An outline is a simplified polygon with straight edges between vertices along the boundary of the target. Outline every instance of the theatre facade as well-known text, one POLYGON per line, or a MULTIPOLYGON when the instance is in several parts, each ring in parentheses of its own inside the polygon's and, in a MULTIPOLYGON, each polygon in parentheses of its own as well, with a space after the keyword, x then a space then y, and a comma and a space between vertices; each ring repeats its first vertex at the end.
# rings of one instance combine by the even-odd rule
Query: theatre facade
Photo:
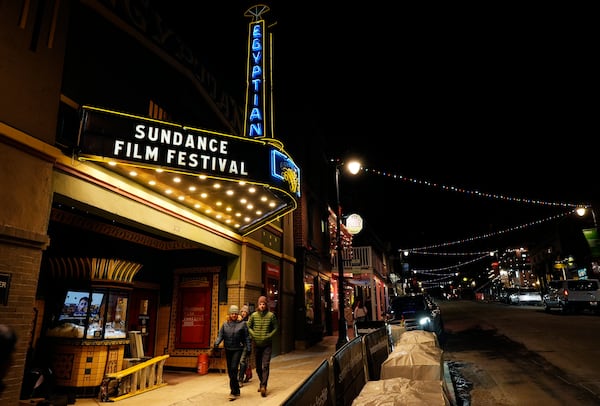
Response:
MULTIPOLYGON (((280 334, 274 345, 274 355, 293 350, 298 339, 293 322, 303 299, 295 284, 303 283, 303 276, 295 277, 293 215, 301 199, 301 170, 272 131, 269 71, 270 35, 262 15, 269 10, 257 6, 248 10, 248 73, 245 106, 236 102, 183 39, 159 21, 161 16, 143 2, 115 1, 73 1, 43 5, 36 2, 1 2, 0 7, 0 70, 0 186, 0 322, 14 326, 20 338, 0 403, 14 404, 23 395, 22 380, 28 367, 46 365, 53 369, 57 385, 86 397, 96 396, 103 374, 120 370, 127 353, 131 331, 140 334, 146 356, 168 355, 167 367, 196 369, 199 356, 210 349, 230 304, 255 306, 259 296, 265 295, 280 320, 280 334)), ((314 283, 329 290, 329 280, 317 270, 314 283)))

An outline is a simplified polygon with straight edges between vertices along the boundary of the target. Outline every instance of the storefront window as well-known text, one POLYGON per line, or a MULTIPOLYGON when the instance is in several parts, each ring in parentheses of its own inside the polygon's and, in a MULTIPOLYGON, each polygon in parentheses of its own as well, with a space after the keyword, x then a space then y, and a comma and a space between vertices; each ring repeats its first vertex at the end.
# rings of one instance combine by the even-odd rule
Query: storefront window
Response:
POLYGON ((268 305, 268 310, 274 313, 277 317, 281 317, 280 310, 278 305, 279 301, 280 268, 277 265, 264 262, 265 274, 265 282, 266 294, 268 305))
POLYGON ((125 338, 127 334, 126 325, 128 297, 119 292, 109 294, 109 299, 107 305, 105 336, 106 339, 119 338, 125 338))
POLYGON ((327 305, 325 293, 325 285, 323 282, 323 280, 319 280, 319 289, 320 295, 319 293, 320 310, 319 314, 320 318, 320 323, 321 323, 323 327, 323 331, 325 331, 326 321, 327 309, 327 305))
POLYGON ((307 324, 314 324, 314 277, 311 275, 305 275, 304 286, 305 295, 306 313, 306 320, 307 324))
POLYGON ((47 336, 73 338, 100 339, 127 338, 126 320, 128 296, 126 292, 111 290, 81 290, 73 289, 65 292, 58 314, 53 317, 53 324, 47 332, 47 336))

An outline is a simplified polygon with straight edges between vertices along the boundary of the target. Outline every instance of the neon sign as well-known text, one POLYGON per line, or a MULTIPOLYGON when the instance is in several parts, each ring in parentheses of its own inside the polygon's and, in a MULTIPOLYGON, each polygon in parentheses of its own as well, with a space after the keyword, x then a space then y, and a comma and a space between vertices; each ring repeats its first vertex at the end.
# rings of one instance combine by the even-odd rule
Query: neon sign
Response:
POLYGON ((265 85, 264 74, 265 70, 264 51, 264 20, 250 23, 250 34, 248 72, 247 104, 246 109, 246 137, 265 137, 265 85))

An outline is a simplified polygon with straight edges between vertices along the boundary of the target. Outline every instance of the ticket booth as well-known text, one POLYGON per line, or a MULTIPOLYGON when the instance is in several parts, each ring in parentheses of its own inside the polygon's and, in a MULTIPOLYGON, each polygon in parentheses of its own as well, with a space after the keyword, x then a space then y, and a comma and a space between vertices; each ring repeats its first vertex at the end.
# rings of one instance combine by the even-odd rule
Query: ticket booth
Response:
POLYGON ((74 394, 78 397, 94 397, 98 395, 99 389, 105 374, 117 372, 123 368, 125 349, 129 342, 127 323, 132 274, 124 281, 120 272, 104 272, 108 269, 133 267, 138 270, 141 266, 125 261, 91 258, 78 262, 90 272, 77 272, 78 276, 87 275, 82 279, 66 278, 60 287, 47 296, 46 307, 47 327, 43 335, 44 345, 48 351, 48 362, 52 368, 54 381, 58 387, 74 394), (94 268, 103 268, 103 273, 99 275, 94 268))

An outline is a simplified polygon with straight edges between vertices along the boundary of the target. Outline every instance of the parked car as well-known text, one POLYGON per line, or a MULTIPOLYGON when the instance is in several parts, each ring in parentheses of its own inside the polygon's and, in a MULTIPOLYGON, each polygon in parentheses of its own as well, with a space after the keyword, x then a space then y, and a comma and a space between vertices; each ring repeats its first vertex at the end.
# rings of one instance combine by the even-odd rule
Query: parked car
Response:
POLYGON ((519 291, 518 290, 517 288, 502 288, 498 295, 498 300, 503 303, 508 304, 510 304, 510 296, 515 293, 519 291))
POLYGON ((388 312, 389 318, 388 323, 393 324, 404 324, 406 331, 415 330, 421 330, 433 332, 437 335, 439 341, 442 342, 444 335, 444 326, 441 312, 438 305, 427 296, 420 294, 413 295, 397 296, 392 298, 390 304, 390 308, 388 312))
POLYGON ((596 279, 571 279, 567 280, 550 281, 548 291, 543 298, 543 303, 546 313, 556 309, 562 313, 581 312, 585 310, 590 310, 600 314, 598 302, 600 299, 600 280, 596 279))
POLYGON ((541 293, 538 289, 525 287, 527 288, 520 288, 513 292, 509 296, 509 303, 519 305, 542 305, 542 297, 541 293))

